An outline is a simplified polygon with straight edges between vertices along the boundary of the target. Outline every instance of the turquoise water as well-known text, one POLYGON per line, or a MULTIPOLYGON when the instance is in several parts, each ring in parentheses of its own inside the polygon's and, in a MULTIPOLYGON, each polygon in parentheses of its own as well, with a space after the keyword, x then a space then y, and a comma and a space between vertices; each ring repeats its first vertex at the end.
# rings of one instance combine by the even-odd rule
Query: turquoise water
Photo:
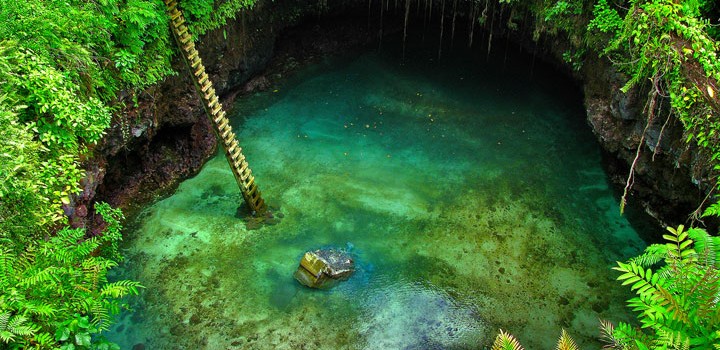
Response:
POLYGON ((241 199, 223 156, 212 158, 197 176, 182 183, 174 195, 147 207, 132 225, 124 246, 127 261, 120 275, 138 279, 148 288, 132 302, 134 311, 122 314, 109 337, 128 350, 141 343, 148 349, 473 349, 488 347, 500 328, 515 334, 528 349, 552 348, 563 327, 585 348, 597 348, 598 319, 630 320, 623 301, 629 296, 615 281, 610 266, 641 251, 645 245, 619 211, 601 166, 599 148, 585 123, 579 95, 567 82, 536 66, 531 76, 528 62, 503 62, 517 71, 503 70, 503 64, 460 54, 437 63, 428 59, 405 65, 392 55, 373 53, 354 58, 333 60, 310 66, 270 91, 239 99, 234 109, 234 125, 264 196, 284 217, 279 224, 250 231, 234 216, 241 199), (291 278, 304 251, 323 247, 347 248, 354 256, 359 270, 350 280, 329 291, 308 290, 291 278))

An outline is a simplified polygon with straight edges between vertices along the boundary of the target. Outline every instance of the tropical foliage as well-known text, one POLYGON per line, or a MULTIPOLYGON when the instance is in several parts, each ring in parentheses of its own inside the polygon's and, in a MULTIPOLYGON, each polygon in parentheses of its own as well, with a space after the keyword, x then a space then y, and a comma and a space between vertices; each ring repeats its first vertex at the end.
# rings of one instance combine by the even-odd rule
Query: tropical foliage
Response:
MULTIPOLYGON (((108 282, 107 271, 116 265, 119 258, 117 244, 121 237, 121 213, 105 204, 98 204, 95 208, 108 224, 102 236, 87 237, 85 230, 64 228, 51 237, 28 244, 20 254, 13 253, 6 241, 0 241, 0 289, 4 292, 0 297, 0 342, 12 348, 44 348, 85 349, 90 348, 92 335, 108 328, 112 315, 120 312, 121 298, 127 295, 136 295, 140 286, 137 282, 125 280, 108 282)), ((96 341, 97 347, 102 342, 96 341)))
MULTIPOLYGON (((646 108, 648 125, 667 110, 682 122, 687 133, 687 141, 692 141, 707 153, 707 157, 711 162, 707 167, 714 170, 711 177, 715 179, 720 169, 720 124, 717 120, 720 113, 720 103, 718 99, 720 76, 719 43, 713 38, 709 21, 703 18, 703 13, 715 7, 715 1, 697 0, 674 1, 670 0, 632 0, 620 5, 611 5, 605 0, 600 0, 595 6, 595 17, 588 27, 607 34, 611 37, 603 52, 630 78, 622 89, 625 93, 631 88, 643 83, 650 92, 646 108), (662 105, 667 100, 669 109, 662 105)), ((716 206, 708 214, 718 210, 716 206)))
POLYGON ((668 243, 650 245, 643 254, 626 262, 620 262, 614 269, 622 273, 618 278, 624 285, 628 285, 638 295, 628 301, 629 306, 639 313, 640 329, 622 322, 616 327, 606 321, 602 325, 604 339, 609 343, 608 347, 615 349, 716 349, 720 347, 720 310, 718 306, 720 299, 720 238, 710 236, 706 231, 699 229, 691 229, 687 231, 682 225, 676 229, 668 228, 669 234, 662 235, 668 243))
MULTIPOLYGON (((96 334, 108 327, 111 315, 119 310, 121 297, 138 293, 139 284, 131 281, 108 282, 106 273, 120 261, 116 246, 120 238, 120 213, 102 204, 95 205, 96 215, 103 216, 107 226, 100 235, 91 234, 82 229, 68 229, 64 209, 80 190, 80 182, 84 175, 81 160, 90 156, 95 145, 103 136, 113 120, 124 122, 121 111, 125 102, 120 96, 133 96, 172 73, 170 58, 173 51, 164 4, 156 0, 49 0, 45 1, 2 1, 0 7, 0 348, 61 348, 65 349, 112 348, 96 334)), ((223 23, 241 8, 252 3, 247 1, 189 0, 181 3, 188 7, 217 9, 193 16, 198 28, 208 30, 223 23)))
MULTIPOLYGON (((506 332, 501 329, 499 334, 497 335, 493 344, 491 350, 524 350, 524 349, 518 340, 512 335, 506 332)), ((564 329, 562 329, 560 338, 558 340, 556 347, 557 350, 579 350, 579 348, 574 341, 564 329)))
POLYGON ((228 20, 235 18, 241 10, 252 8, 256 0, 228 0, 224 1, 218 0, 184 0, 179 2, 183 10, 186 17, 190 22, 190 30, 195 34, 200 35, 217 28, 224 26, 228 20))

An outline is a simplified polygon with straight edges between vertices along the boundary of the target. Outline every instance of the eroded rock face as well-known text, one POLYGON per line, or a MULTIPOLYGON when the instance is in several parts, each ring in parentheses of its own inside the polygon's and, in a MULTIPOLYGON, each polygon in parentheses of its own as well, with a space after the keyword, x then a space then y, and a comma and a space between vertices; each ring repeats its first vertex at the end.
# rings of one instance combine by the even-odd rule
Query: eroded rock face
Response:
POLYGON ((587 120, 606 153, 605 157, 606 167, 613 182, 621 186, 625 185, 631 164, 635 163, 635 175, 628 202, 642 206, 646 212, 657 219, 660 225, 676 225, 685 221, 689 214, 693 212, 703 200, 713 183, 705 166, 707 159, 692 145, 685 142, 683 125, 673 116, 669 118, 667 110, 654 118, 646 129, 648 117, 644 112, 644 105, 647 99, 647 92, 636 88, 624 93, 620 89, 628 79, 617 71, 605 60, 597 58, 588 60, 584 73, 585 104, 587 112, 587 120))
MULTIPOLYGON (((183 62, 176 56, 172 66, 179 74, 171 76, 137 96, 138 104, 119 113, 117 119, 105 138, 94 148, 94 156, 83 163, 88 175, 83 184, 83 192, 74 198, 66 210, 74 226, 93 225, 76 207, 84 206, 91 210, 94 200, 102 200, 131 213, 136 207, 171 192, 181 180, 197 173, 205 162, 216 152, 217 142, 209 121, 206 117, 183 62)), ((223 28, 203 35, 197 45, 209 75, 225 108, 231 106, 235 95, 270 88, 273 79, 257 75, 272 63, 271 59, 279 55, 294 61, 292 55, 301 60, 300 54, 329 54, 373 38, 365 32, 357 35, 358 30, 367 30, 367 26, 357 26, 352 30, 312 30, 318 39, 324 35, 338 38, 321 40, 322 45, 312 45, 296 39, 286 40, 279 52, 275 43, 285 29, 310 18, 317 19, 317 9, 313 6, 307 6, 288 1, 258 2, 252 11, 241 13, 236 20, 223 28)), ((337 8, 346 10, 356 2, 348 0, 337 2, 337 8)), ((129 106, 133 106, 133 95, 123 94, 118 98, 129 106)), ((273 71, 286 72, 279 62, 273 71)))

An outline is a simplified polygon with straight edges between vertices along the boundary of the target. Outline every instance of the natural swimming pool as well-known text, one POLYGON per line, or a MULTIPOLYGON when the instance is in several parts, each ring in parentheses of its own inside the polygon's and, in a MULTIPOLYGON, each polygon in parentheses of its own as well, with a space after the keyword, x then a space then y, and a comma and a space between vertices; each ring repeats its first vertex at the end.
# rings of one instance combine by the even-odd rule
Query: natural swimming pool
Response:
POLYGON ((370 53, 357 57, 327 61, 303 69, 274 90, 239 99, 234 109, 234 126, 265 197, 284 216, 278 224, 251 231, 234 214, 242 199, 223 156, 214 157, 197 176, 182 183, 175 194, 147 207, 132 223, 123 247, 127 259, 121 275, 139 280, 147 287, 140 298, 132 299, 133 312, 122 314, 109 337, 127 350, 140 343, 147 349, 473 349, 488 346, 500 327, 516 335, 527 348, 552 348, 563 327, 583 346, 597 347, 598 319, 627 320, 633 316, 625 309, 626 290, 618 285, 610 266, 640 252, 645 244, 619 211, 601 166, 599 146, 585 123, 580 97, 566 81, 538 67, 531 76, 528 67, 516 62, 509 66, 523 69, 500 69, 503 63, 457 55, 438 62, 418 59, 404 64, 393 54, 370 53), (307 290, 291 278, 304 251, 323 247, 345 248, 354 255, 359 271, 348 281, 329 291, 307 290))

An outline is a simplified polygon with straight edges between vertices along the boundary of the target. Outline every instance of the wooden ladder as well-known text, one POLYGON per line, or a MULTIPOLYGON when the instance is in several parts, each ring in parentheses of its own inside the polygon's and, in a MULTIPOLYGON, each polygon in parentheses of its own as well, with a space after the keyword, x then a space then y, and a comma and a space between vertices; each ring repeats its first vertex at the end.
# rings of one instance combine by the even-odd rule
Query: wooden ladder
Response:
POLYGON ((266 212, 267 207, 263 199, 247 162, 244 156, 224 110, 217 96, 190 34, 181 11, 177 7, 177 0, 165 0, 166 10, 170 17, 172 33, 192 74, 192 79, 196 89, 202 100, 204 108, 211 121, 216 135, 221 139, 225 154, 241 193, 253 216, 258 216, 266 212))

